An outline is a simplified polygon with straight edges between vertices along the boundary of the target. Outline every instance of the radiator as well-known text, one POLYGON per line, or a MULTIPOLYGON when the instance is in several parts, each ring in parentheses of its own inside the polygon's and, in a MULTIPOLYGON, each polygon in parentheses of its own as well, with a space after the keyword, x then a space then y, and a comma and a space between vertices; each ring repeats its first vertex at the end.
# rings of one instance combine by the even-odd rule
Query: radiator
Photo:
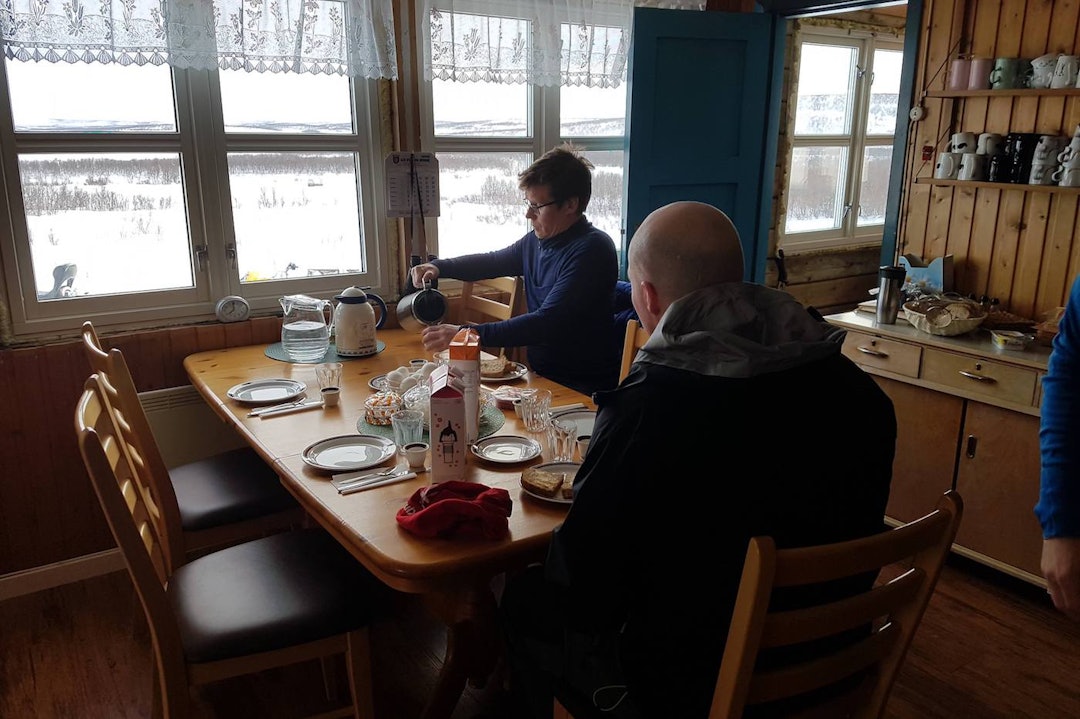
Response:
POLYGON ((140 393, 139 397, 166 465, 171 468, 225 451, 246 446, 243 440, 236 431, 217 416, 192 385, 140 393))

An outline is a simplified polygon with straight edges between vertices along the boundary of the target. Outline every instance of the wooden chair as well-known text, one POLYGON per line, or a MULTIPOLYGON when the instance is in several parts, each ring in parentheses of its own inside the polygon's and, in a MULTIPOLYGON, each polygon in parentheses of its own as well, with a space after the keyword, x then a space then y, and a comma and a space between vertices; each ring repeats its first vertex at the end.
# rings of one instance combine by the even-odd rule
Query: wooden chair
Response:
MULTIPOLYGON (((460 322, 469 322, 493 320, 497 321, 506 320, 523 312, 525 308, 522 287, 523 282, 521 277, 504 276, 490 279, 462 282, 459 318, 460 322), (486 290, 498 292, 506 296, 505 302, 477 294, 486 290)), ((524 362, 523 348, 503 348, 499 353, 514 361, 524 362)))
POLYGON ((638 351, 650 337, 650 333, 641 327, 640 323, 637 320, 631 319, 627 321, 626 328, 619 379, 620 384, 625 379, 629 372, 638 351))
MULTIPOLYGON (((865 719, 882 717, 888 696, 937 581, 962 517, 962 500, 956 492, 947 491, 930 514, 900 527, 863 539, 812 547, 777 550, 771 537, 756 537, 750 541, 708 719, 738 719, 748 706, 786 700, 798 702, 817 690, 827 699, 795 704, 799 709, 774 715, 832 719, 846 717, 865 719), (902 562, 903 573, 857 595, 804 608, 769 611, 773 590, 819 584, 874 573, 902 562), (770 669, 758 668, 759 652, 824 640, 853 632, 858 636, 814 653, 812 658, 770 669)), ((556 699, 554 719, 573 719, 556 699)))
POLYGON ((191 711, 190 686, 314 659, 327 660, 337 654, 345 654, 352 703, 348 708, 319 715, 372 718, 371 663, 367 626, 380 603, 380 585, 330 536, 318 528, 290 531, 217 550, 188 562, 179 551, 181 540, 164 519, 169 508, 159 506, 145 468, 132 460, 133 448, 115 423, 101 377, 95 374, 87 380, 74 417, 81 454, 116 542, 124 555, 128 570, 149 625, 155 664, 153 717, 186 718, 191 711))
POLYGON ((145 467, 157 505, 166 513, 166 518, 180 539, 180 548, 186 554, 247 540, 297 526, 304 521, 304 511, 282 485, 276 473, 250 448, 236 449, 170 469, 166 466, 137 393, 132 374, 120 349, 104 350, 91 322, 86 321, 82 333, 84 348, 92 370, 100 376, 109 400, 109 407, 117 414, 118 426, 133 449, 133 460, 145 467))

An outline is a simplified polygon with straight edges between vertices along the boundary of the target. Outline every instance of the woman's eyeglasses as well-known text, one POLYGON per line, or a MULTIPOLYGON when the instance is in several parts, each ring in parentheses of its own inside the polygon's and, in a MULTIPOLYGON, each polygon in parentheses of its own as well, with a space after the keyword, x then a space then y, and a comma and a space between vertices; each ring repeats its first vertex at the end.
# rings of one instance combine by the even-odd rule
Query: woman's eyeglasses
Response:
POLYGON ((557 203, 559 200, 553 200, 545 203, 539 204, 534 203, 527 199, 522 200, 528 211, 532 211, 537 212, 543 208, 557 203))

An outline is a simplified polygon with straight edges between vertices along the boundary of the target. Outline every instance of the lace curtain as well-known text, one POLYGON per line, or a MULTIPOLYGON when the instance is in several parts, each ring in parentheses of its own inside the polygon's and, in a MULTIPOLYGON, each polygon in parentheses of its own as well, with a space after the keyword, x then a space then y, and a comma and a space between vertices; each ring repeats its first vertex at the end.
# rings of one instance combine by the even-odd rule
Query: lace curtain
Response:
POLYGON ((705 0, 423 0, 426 36, 422 41, 424 78, 464 82, 528 83, 543 86, 617 87, 624 81, 634 7, 659 7, 677 9, 704 10, 705 0))
POLYGON ((230 69, 265 72, 327 73, 358 77, 396 79, 397 69, 392 0, 94 0, 0 0, 0 37, 6 58, 55 62, 117 62, 123 64, 167 63, 175 68, 203 70, 230 69))

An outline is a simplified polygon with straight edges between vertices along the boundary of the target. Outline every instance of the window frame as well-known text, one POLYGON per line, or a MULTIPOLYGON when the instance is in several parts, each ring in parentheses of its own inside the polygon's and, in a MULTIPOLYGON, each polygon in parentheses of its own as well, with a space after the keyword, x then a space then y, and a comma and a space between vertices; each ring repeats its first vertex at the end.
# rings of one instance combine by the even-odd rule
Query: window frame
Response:
POLYGON ((327 297, 351 285, 369 286, 382 295, 397 284, 392 277, 384 195, 375 189, 384 187, 382 153, 383 142, 377 81, 360 78, 348 79, 353 131, 339 134, 225 133, 218 72, 170 68, 177 131, 145 133, 15 132, 6 61, 0 61, 0 164, 5 177, 5 192, 0 201, 0 220, 14 241, 0 244, 0 285, 8 305, 13 333, 19 342, 77 333, 86 317, 93 317, 99 329, 121 330, 213 320, 216 301, 227 295, 241 295, 249 301, 253 316, 278 313, 281 295, 301 293, 327 297), (180 160, 194 287, 92 296, 80 296, 45 302, 37 300, 19 165, 19 155, 70 152, 94 154, 149 151, 175 153, 180 160), (326 151, 355 153, 360 230, 366 272, 242 283, 237 270, 227 154, 241 151, 261 152, 326 151), (200 247, 205 248, 204 270, 197 255, 200 247))
MULTIPOLYGON (((425 151, 436 153, 471 153, 508 152, 529 153, 534 160, 560 143, 569 142, 585 152, 618 151, 624 153, 624 178, 626 144, 625 135, 613 136, 564 136, 560 134, 561 86, 530 85, 527 134, 520 137, 436 136, 434 126, 433 82, 425 78, 423 69, 424 43, 430 43, 428 18, 421 3, 414 18, 415 46, 415 62, 418 89, 419 129, 421 148, 425 151)), ((454 0, 453 11, 495 17, 516 17, 514 3, 507 5, 489 0, 454 0)), ((425 218, 424 226, 428 254, 440 256, 438 217, 425 218)), ((593 17, 595 24, 617 26, 617 13, 610 8, 605 9, 598 4, 593 17)), ((625 246, 625 207, 620 218, 618 236, 611 237, 620 256, 625 246)), ((522 235, 527 233, 530 227, 522 206, 522 235)), ((448 287, 457 287, 457 280, 442 280, 448 287)), ((507 245, 519 238, 507 237, 507 245)))
MULTIPOLYGON (((795 130, 795 108, 791 110, 787 171, 787 184, 783 189, 785 199, 784 214, 777 229, 781 247, 789 253, 882 244, 886 225, 885 219, 879 224, 858 226, 858 218, 864 156, 867 148, 888 147, 895 150, 895 127, 890 134, 868 134, 867 129, 872 83, 865 80, 873 77, 874 52, 879 49, 900 52, 902 57, 904 50, 904 36, 893 37, 870 31, 844 30, 821 27, 801 30, 796 39, 796 49, 800 57, 805 44, 855 48, 857 52, 856 68, 866 68, 861 77, 857 75, 853 96, 851 133, 797 137, 795 130), (844 206, 851 208, 844 214, 839 228, 789 233, 786 228, 792 178, 792 165, 795 149, 804 147, 840 147, 846 149, 848 158, 844 179, 844 206)), ((791 86, 795 91, 788 96, 793 105, 797 104, 798 76, 792 76, 791 86)))

